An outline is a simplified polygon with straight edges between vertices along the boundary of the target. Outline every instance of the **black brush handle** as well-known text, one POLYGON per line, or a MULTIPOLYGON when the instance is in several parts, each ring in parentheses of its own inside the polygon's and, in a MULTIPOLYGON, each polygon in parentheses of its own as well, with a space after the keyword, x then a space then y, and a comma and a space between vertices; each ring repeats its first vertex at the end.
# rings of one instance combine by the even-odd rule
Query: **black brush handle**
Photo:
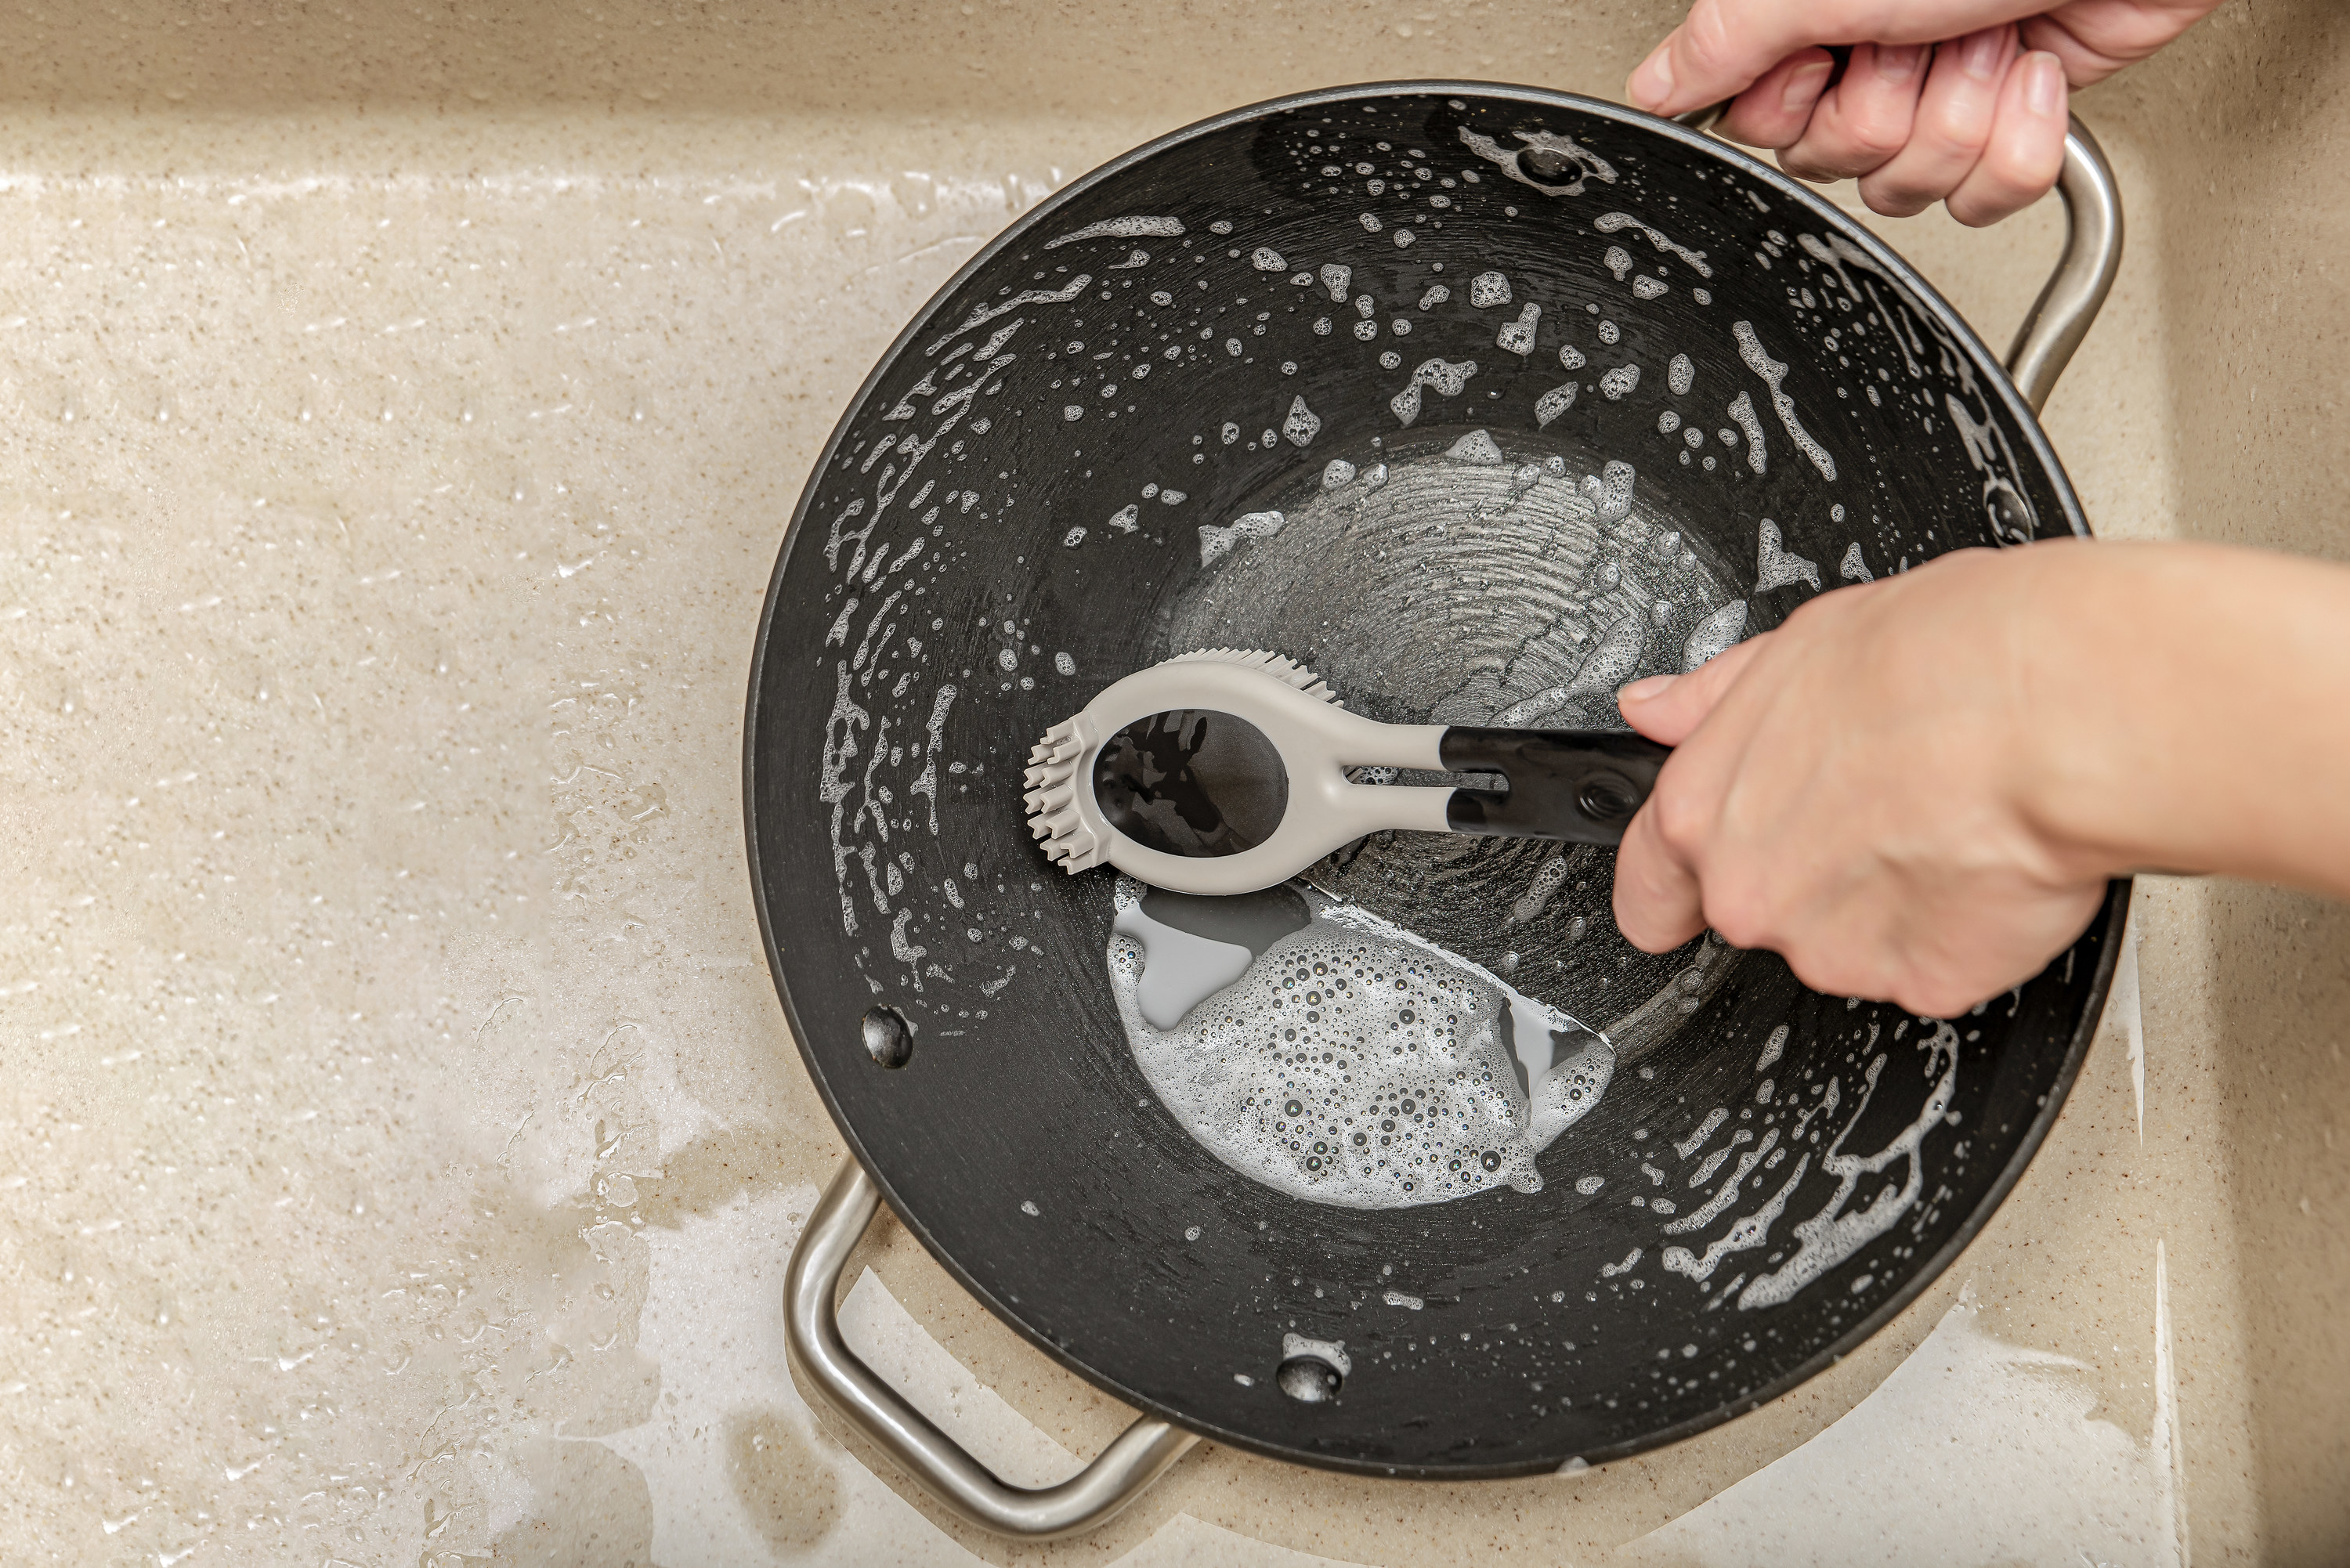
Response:
POLYGON ((1456 788, 1447 806, 1448 822, 1456 831, 1607 845, 1619 844, 1627 826, 1649 794, 1671 749, 1627 732, 1452 727, 1439 742, 1441 761, 1450 772, 1499 773, 1506 782, 1500 792, 1456 788))

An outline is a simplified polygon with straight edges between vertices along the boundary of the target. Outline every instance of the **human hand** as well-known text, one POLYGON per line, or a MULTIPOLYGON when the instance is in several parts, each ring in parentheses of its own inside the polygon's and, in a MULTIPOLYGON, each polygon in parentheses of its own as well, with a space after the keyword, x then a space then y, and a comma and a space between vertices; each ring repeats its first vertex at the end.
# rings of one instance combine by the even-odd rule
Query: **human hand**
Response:
POLYGON ((1664 116, 1682 113, 1735 97, 1718 130, 1728 139, 1775 150, 1786 171, 1814 182, 1859 177, 1862 199, 1877 213, 1904 217, 1946 200, 1952 216, 1973 226, 1996 223, 2044 195, 2061 172, 2069 88, 2086 86, 2154 53, 2217 6, 2214 0, 1696 0, 1685 19, 1628 78, 1629 101, 1664 116), (1852 46, 1839 77, 1835 57, 1824 46, 1852 46))
POLYGON ((2350 566, 2238 547, 2055 540, 2013 550, 1961 549, 1887 579, 1825 594, 1690 674, 1637 681, 1619 693, 1619 708, 1638 732, 1677 748, 1622 843, 1613 895, 1618 927, 1645 951, 1668 951, 1711 925, 1732 945, 1776 950, 1814 990, 1895 1002, 1926 1016, 1949 1017, 2033 975, 2085 928, 2110 877, 2149 867, 2251 877, 2350 900, 2350 566))
POLYGON ((1626 836, 1617 861, 1614 901, 1619 929, 1643 950, 1668 951, 1711 926, 1733 946, 1777 950, 1807 985, 1827 993, 1890 1001, 1925 1016, 1950 1017, 2037 972, 2081 932, 2100 904, 2110 868, 2054 838, 2033 808, 2035 787, 2050 773, 2030 689, 2038 678, 2034 610, 2063 612, 2020 587, 2002 554, 1969 549, 1880 582, 1828 593, 1805 604, 1777 628, 1742 642, 1690 674, 1636 681, 1618 695, 1622 713, 1642 735, 1677 748, 1626 836))

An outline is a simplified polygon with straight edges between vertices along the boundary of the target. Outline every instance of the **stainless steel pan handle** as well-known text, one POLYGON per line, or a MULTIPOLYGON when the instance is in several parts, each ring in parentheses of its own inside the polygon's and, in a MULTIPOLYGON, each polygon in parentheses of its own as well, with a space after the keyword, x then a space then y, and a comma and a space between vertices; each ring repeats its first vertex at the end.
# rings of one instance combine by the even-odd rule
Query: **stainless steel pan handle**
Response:
MULTIPOLYGON (((2095 139, 2077 117, 2070 117, 2064 161, 2056 188, 2065 208, 2068 233, 2059 261, 2020 329, 2004 362, 2012 380, 2035 413, 2039 412, 2104 305, 2119 268, 2124 242, 2124 223, 2118 190, 2111 167, 2095 139)), ((1678 123, 1709 132, 1729 109, 1728 100, 1674 118, 1678 123)))
POLYGON ((2005 360, 2012 379, 2035 413, 2040 411, 2106 299, 2118 271, 2124 244, 2124 221, 2117 186, 2111 167, 2095 138, 2075 116, 2070 121, 2057 189, 2066 209, 2067 236, 2057 265, 2025 318, 2005 360))
POLYGON ((879 1191, 853 1156, 846 1160, 822 1195, 791 1258, 785 1279, 788 1353, 833 1408, 947 1508, 972 1524, 1010 1537, 1041 1541, 1078 1533, 1100 1524, 1125 1508, 1199 1440, 1196 1436, 1154 1417, 1139 1418, 1082 1470, 1053 1487, 1032 1490, 1003 1482, 877 1376, 848 1347, 840 1331, 834 1299, 847 1260, 879 1207, 879 1191))

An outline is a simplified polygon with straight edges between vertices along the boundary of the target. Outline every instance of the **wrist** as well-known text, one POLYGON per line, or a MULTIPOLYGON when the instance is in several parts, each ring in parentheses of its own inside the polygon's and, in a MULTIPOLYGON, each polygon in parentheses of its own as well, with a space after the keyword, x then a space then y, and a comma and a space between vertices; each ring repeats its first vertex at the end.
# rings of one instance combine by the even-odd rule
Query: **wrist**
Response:
POLYGON ((2020 584, 2012 613, 2001 622, 2017 665, 2019 743, 2012 785, 2019 814, 2053 880, 2074 883, 2122 876, 2150 867, 2202 870, 2199 846, 2179 832, 2187 804, 2178 798, 2180 737, 2172 733, 2197 694, 2184 688, 2175 661, 2193 624, 2192 579, 2161 546, 2053 540, 2018 554, 2020 584))
POLYGON ((2350 570, 2259 550, 2203 544, 2095 544, 2065 541, 2017 551, 2019 590, 1991 623, 2008 639, 2019 697, 2016 789, 2021 813, 2057 876, 2076 879, 2149 869, 2236 875, 2350 895, 2350 814, 2341 808, 2341 780, 2350 776, 2350 732, 2338 716, 2350 709, 2350 570))

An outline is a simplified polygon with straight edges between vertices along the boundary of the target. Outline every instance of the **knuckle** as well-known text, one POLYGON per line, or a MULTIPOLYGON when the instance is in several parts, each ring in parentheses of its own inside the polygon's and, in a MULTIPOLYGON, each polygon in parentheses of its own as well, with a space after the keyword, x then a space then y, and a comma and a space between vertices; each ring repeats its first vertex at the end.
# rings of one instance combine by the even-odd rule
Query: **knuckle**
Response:
POLYGON ((1711 814, 1690 789, 1667 787, 1654 795, 1648 804, 1656 833, 1668 847, 1684 856, 1692 855, 1701 846, 1711 826, 1711 814))
POLYGON ((1938 1019, 1944 1016, 1943 994, 1939 989, 1931 985, 1906 981, 1895 988, 1892 999, 1895 1004, 1915 1016, 1938 1019))
POLYGON ((1826 996, 1865 995, 1869 986, 1866 969, 1842 955, 1822 954, 1809 950, 1783 955, 1798 980, 1807 987, 1826 996))
POLYGON ((1942 192, 1905 182, 1865 182, 1861 192, 1866 204, 1873 211, 1884 216, 1905 217, 1917 215, 1940 197, 1942 192))
POLYGON ((1947 200, 1947 206, 1951 218, 1964 226, 1977 228, 1988 227, 2004 220, 2029 202, 1988 192, 1960 191, 1952 193, 1947 200))
POLYGON ((1963 168, 1972 165, 1991 141, 1991 119, 1988 112, 1944 112, 1921 120, 1911 139, 1931 151, 1939 161, 1963 168))
POLYGON ((1703 910, 1707 924, 1732 947, 1742 950, 1778 949, 1766 900, 1744 889, 1708 888, 1703 910))
POLYGON ((1869 161, 1871 168, 1898 153, 1908 141, 1911 128, 1906 118, 1898 121, 1888 117, 1868 115, 1854 118, 1842 128, 1853 159, 1869 161))

